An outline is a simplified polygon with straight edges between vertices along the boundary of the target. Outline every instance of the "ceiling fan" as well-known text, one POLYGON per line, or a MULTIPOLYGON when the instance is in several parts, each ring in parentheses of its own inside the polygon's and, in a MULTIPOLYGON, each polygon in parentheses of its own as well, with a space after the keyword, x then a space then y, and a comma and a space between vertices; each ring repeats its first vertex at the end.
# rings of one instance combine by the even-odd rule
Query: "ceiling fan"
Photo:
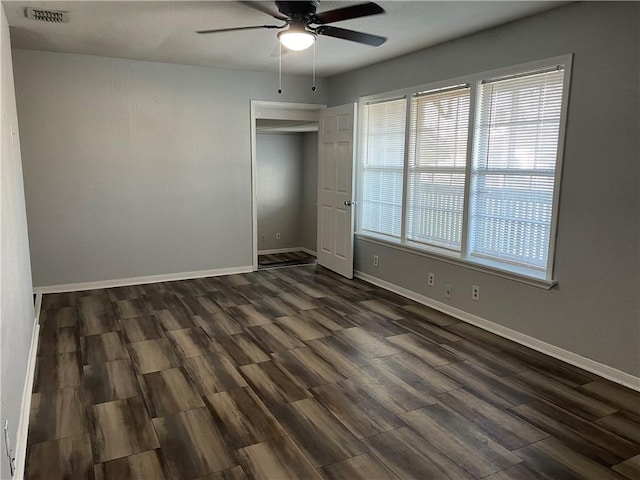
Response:
POLYGON ((276 1, 277 12, 268 7, 264 2, 244 1, 238 2, 267 14, 276 19, 285 22, 281 25, 262 25, 205 30, 198 30, 197 34, 204 34, 257 29, 276 29, 280 30, 277 35, 281 44, 291 50, 303 50, 309 47, 314 43, 317 36, 327 36, 351 41, 373 46, 380 46, 386 41, 385 37, 370 34, 328 25, 326 24, 357 18, 384 13, 384 9, 372 2, 363 3, 328 11, 315 13, 319 4, 319 0, 311 0, 307 1, 276 1))

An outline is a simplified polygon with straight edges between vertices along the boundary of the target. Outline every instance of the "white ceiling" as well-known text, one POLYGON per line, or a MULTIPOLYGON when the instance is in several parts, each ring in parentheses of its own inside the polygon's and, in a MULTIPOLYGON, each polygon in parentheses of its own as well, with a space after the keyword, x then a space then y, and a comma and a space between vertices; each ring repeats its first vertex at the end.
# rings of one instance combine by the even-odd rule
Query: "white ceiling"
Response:
MULTIPOLYGON (((19 48, 96 55, 181 64, 273 71, 278 69, 276 31, 267 29, 204 35, 195 34, 194 30, 281 23, 265 14, 233 1, 143 1, 139 2, 117 1, 3 1, 11 30, 12 47, 19 48), (23 12, 25 6, 69 11, 70 21, 64 24, 53 24, 26 19, 23 12)), ((333 25, 388 37, 387 43, 379 47, 372 47, 327 37, 320 37, 317 42, 317 76, 328 76, 361 67, 559 6, 568 2, 540 1, 472 1, 468 2, 408 1, 379 1, 386 14, 340 22, 333 25)), ((312 62, 312 49, 289 53, 283 57, 283 71, 287 73, 310 74, 312 62)), ((325 1, 318 7, 319 12, 350 5, 358 2, 325 1)), ((266 4, 275 9, 273 1, 266 4)))

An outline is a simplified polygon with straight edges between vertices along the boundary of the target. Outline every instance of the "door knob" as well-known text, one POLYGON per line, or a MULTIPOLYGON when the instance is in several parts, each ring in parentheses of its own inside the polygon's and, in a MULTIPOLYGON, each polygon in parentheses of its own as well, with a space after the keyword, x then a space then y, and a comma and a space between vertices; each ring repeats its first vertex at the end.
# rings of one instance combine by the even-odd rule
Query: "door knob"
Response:
POLYGON ((345 206, 350 206, 355 205, 356 202, 354 201, 347 200, 343 202, 345 206))

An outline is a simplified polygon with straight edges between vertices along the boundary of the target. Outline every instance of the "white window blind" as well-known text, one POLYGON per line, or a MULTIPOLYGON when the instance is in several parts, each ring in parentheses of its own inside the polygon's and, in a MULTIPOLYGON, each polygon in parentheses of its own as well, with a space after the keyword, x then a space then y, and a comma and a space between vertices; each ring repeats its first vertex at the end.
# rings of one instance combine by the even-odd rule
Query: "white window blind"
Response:
POLYGON ((361 191, 360 226, 361 230, 399 237, 401 232, 404 158, 406 111, 406 98, 401 98, 365 105, 363 113, 363 157, 361 177, 362 184, 361 191))
POLYGON ((408 240, 459 251, 461 247, 464 203, 465 169, 466 165, 470 94, 470 86, 464 85, 437 91, 416 94, 412 97, 411 124, 409 148, 406 236, 408 240))
POLYGON ((548 258, 554 196, 554 186, 563 93, 564 69, 558 68, 551 71, 534 72, 483 82, 479 85, 472 168, 471 224, 469 234, 469 255, 486 258, 546 272, 548 258))

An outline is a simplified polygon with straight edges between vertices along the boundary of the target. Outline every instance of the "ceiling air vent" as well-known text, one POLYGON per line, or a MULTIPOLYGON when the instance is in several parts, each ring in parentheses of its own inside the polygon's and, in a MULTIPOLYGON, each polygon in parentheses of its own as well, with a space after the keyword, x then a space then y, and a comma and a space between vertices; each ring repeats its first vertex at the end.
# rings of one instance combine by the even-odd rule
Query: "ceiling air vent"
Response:
POLYGON ((25 7, 24 11, 25 17, 34 20, 47 22, 54 23, 66 23, 69 21, 69 17, 68 12, 64 11, 47 10, 34 8, 30 7, 25 7))

